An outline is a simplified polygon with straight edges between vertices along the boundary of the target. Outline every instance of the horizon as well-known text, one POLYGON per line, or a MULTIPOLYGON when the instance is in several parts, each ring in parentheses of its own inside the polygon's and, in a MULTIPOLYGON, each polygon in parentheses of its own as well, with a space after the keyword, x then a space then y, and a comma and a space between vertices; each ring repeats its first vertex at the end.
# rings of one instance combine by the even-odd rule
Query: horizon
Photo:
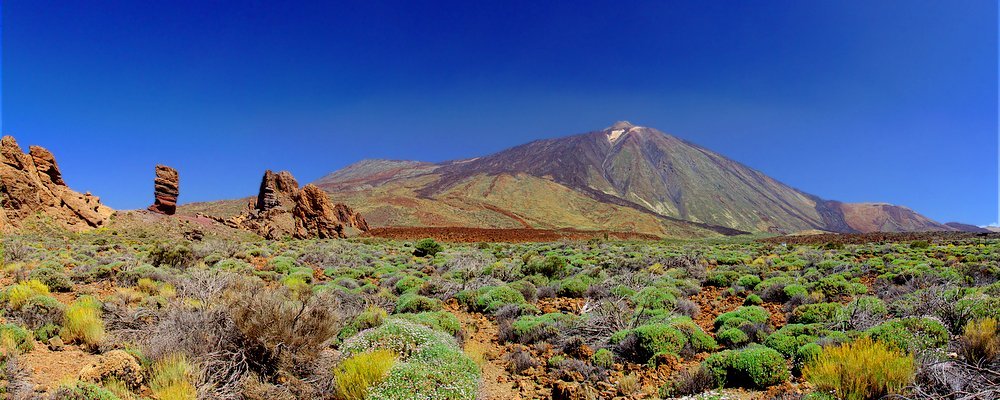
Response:
POLYGON ((997 5, 993 1, 914 5, 907 2, 722 6, 691 3, 666 5, 643 3, 581 7, 519 4, 510 9, 460 3, 415 9, 405 4, 356 5, 302 4, 291 7, 244 3, 129 4, 123 1, 96 7, 40 2, 6 3, 2 9, 2 133, 14 136, 23 149, 36 144, 52 151, 72 189, 92 192, 115 209, 142 209, 152 202, 153 168, 158 162, 180 170, 181 204, 252 196, 265 169, 288 170, 305 184, 363 159, 394 159, 437 162, 482 156, 535 140, 592 132, 622 119, 656 129, 716 152, 802 191, 830 200, 897 204, 939 221, 997 226, 1000 201, 997 197, 997 5))

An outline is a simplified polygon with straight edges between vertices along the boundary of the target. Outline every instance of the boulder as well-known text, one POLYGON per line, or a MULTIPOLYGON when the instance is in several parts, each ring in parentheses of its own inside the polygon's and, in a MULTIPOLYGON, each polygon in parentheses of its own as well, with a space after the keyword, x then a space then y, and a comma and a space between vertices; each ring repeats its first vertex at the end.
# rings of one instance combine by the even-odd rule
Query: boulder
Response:
POLYGON ((167 215, 173 215, 176 211, 177 201, 179 194, 179 175, 177 171, 170 167, 162 165, 157 165, 155 169, 156 175, 154 182, 154 203, 148 209, 151 211, 167 215))
POLYGON ((40 214, 57 225, 72 231, 80 231, 105 225, 114 211, 101 203, 99 198, 88 193, 81 194, 70 189, 66 184, 53 154, 44 148, 36 146, 31 146, 28 153, 24 153, 13 137, 5 136, 0 139, 0 232, 7 232, 20 228, 26 220, 40 214))
POLYGON ((112 350, 102 355, 96 362, 81 369, 77 378, 83 382, 100 383, 108 379, 115 378, 130 388, 135 389, 139 388, 143 381, 143 373, 142 368, 135 358, 126 352, 121 350, 112 350))

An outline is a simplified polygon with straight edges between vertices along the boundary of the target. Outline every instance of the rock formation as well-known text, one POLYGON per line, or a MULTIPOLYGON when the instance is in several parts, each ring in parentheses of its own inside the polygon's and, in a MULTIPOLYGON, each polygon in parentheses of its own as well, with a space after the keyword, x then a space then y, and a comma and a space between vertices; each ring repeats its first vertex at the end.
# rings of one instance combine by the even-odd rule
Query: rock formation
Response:
POLYGON ((177 171, 170 167, 162 165, 156 165, 156 176, 154 182, 154 203, 148 209, 151 211, 167 215, 173 215, 176 211, 177 200, 179 195, 179 176, 177 171))
POLYGON ((348 236, 351 230, 360 231, 368 231, 368 226, 363 217, 344 204, 334 204, 323 190, 309 183, 296 194, 293 215, 295 222, 294 237, 299 238, 340 238, 348 236))
POLYGON ((368 231, 369 227, 363 217, 344 204, 336 204, 331 201, 325 192, 312 184, 300 189, 298 183, 292 175, 286 171, 275 173, 269 170, 264 173, 256 198, 248 203, 240 215, 226 219, 213 217, 213 219, 232 227, 247 230, 268 239, 279 239, 286 236, 298 238, 341 238, 368 231))
POLYGON ((256 211, 265 212, 274 209, 280 206, 284 203, 290 205, 292 197, 299 190, 299 184, 291 174, 287 171, 282 171, 277 173, 267 170, 263 176, 255 206, 256 211))
POLYGON ((25 220, 36 215, 41 215, 58 225, 73 231, 78 231, 103 226, 108 220, 114 211, 101 203, 99 198, 88 193, 82 194, 73 191, 67 187, 52 153, 42 147, 31 146, 28 153, 24 153, 13 137, 5 136, 0 141, 0 231, 9 231, 21 227, 25 220))

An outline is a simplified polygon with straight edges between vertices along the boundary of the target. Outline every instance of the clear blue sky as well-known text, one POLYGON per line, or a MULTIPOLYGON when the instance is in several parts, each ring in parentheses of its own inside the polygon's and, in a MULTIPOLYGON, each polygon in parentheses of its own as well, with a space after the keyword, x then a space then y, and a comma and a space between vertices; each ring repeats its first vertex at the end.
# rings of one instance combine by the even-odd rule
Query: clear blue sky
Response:
POLYGON ((71 187, 100 195, 113 208, 140 208, 151 203, 153 164, 165 163, 181 170, 181 202, 240 197, 254 193, 263 169, 289 169, 304 183, 366 157, 437 161, 481 155, 535 139, 597 130, 623 119, 671 133, 714 150, 808 192, 842 201, 882 201, 906 205, 937 220, 985 224, 997 221, 997 17, 997 1, 854 1, 832 0, 800 1, 496 2, 488 1, 424 2, 130 1, 7 0, 2 3, 2 131, 16 136, 23 146, 38 144, 53 150, 71 187))

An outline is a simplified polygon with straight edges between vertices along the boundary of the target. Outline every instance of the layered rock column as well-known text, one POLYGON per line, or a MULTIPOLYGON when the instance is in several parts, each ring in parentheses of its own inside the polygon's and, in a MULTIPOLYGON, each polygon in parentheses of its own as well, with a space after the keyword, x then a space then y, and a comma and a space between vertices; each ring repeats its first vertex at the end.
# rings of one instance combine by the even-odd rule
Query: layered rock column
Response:
POLYGON ((177 202, 179 195, 179 175, 177 171, 170 167, 162 165, 156 165, 156 176, 154 182, 154 203, 148 209, 151 211, 167 215, 173 215, 176 211, 177 202))

